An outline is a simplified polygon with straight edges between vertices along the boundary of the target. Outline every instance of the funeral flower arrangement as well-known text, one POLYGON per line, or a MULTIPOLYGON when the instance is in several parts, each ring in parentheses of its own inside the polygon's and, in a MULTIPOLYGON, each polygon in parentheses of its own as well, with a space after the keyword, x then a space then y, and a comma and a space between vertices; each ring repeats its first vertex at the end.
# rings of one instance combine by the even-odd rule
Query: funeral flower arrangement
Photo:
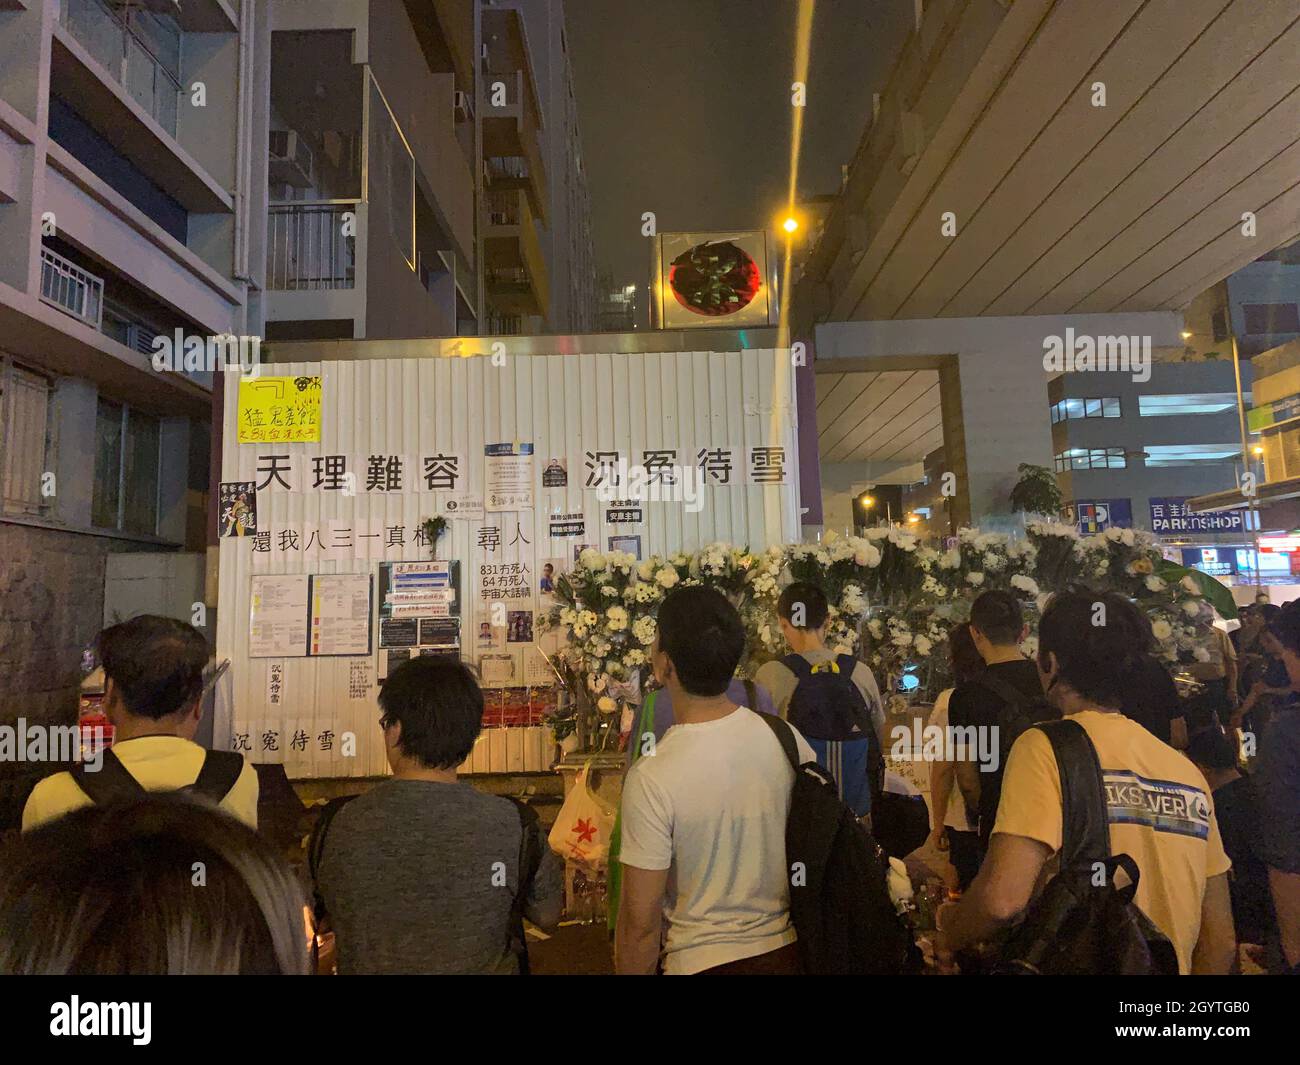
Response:
POLYGON ((1037 619, 1051 592, 1077 584, 1101 591, 1114 591, 1136 602, 1151 620, 1158 654, 1170 663, 1206 660, 1209 626, 1216 612, 1236 616, 1229 591, 1212 578, 1164 560, 1152 535, 1128 529, 1111 529, 1085 538, 1072 526, 1038 521, 1016 536, 965 528, 945 548, 923 541, 900 526, 869 529, 863 536, 827 536, 821 543, 776 546, 757 553, 724 542, 641 562, 630 554, 584 550, 571 571, 556 579, 556 604, 542 624, 567 636, 559 653, 564 675, 582 678, 567 713, 581 713, 584 704, 591 709, 593 732, 616 730, 615 710, 640 700, 642 682, 648 679, 658 603, 674 587, 700 585, 717 589, 738 606, 747 631, 747 648, 741 671, 750 674, 763 662, 787 653, 775 611, 781 589, 793 580, 815 583, 825 591, 831 608, 827 645, 840 653, 863 653, 884 689, 906 669, 916 670, 924 687, 935 687, 946 673, 945 641, 950 624, 968 619, 971 601, 986 588, 1004 589, 1021 598, 1031 633, 1023 650, 1035 652, 1037 619))

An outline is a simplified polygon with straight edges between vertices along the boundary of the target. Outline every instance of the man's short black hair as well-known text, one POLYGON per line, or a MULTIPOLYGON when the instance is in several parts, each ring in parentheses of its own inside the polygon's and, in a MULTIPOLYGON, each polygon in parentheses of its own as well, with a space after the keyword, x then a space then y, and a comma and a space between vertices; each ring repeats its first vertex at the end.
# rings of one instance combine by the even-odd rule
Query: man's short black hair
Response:
POLYGON ((1053 595, 1042 616, 1039 627, 1038 657, 1040 668, 1046 670, 1050 663, 1049 655, 1055 654, 1059 670, 1058 677, 1082 697, 1106 708, 1120 709, 1131 687, 1131 678, 1139 673, 1153 644, 1151 625, 1146 617, 1130 600, 1114 592, 1099 592, 1083 588, 1074 588, 1053 595))
POLYGON ((448 769, 457 767, 468 757, 481 730, 484 705, 482 691, 470 670, 461 662, 419 655, 398 665, 381 685, 377 700, 382 711, 381 726, 402 725, 398 747, 401 752, 430 768, 448 769))
POLYGON ((1019 602, 1015 596, 1004 590, 989 590, 982 593, 975 599, 971 609, 970 624, 994 645, 1013 645, 1019 643, 1024 627, 1023 613, 1019 602))
POLYGON ((202 691, 204 670, 210 656, 209 644, 196 628, 179 620, 153 615, 141 615, 102 630, 97 641, 98 653, 106 678, 111 679, 125 709, 132 715, 157 720, 186 709, 202 691))
POLYGON ((778 615, 798 629, 817 630, 825 623, 829 615, 829 604, 824 591, 816 585, 808 582, 794 582, 786 587, 780 595, 777 606, 778 615), (801 621, 796 623, 793 616, 798 606, 802 606, 801 621))
POLYGON ((1269 630, 1283 647, 1293 652, 1300 653, 1300 600, 1293 600, 1281 607, 1277 614, 1269 621, 1269 630))
POLYGON ((1187 757, 1196 765, 1219 770, 1229 770, 1237 767, 1237 752, 1232 741, 1216 727, 1207 727, 1196 732, 1189 741, 1186 753, 1187 757))
POLYGON ((683 689, 691 695, 709 697, 724 694, 732 680, 745 648, 745 633, 738 611, 721 593, 704 587, 694 586, 674 590, 666 596, 658 611, 658 645, 672 663, 683 689))

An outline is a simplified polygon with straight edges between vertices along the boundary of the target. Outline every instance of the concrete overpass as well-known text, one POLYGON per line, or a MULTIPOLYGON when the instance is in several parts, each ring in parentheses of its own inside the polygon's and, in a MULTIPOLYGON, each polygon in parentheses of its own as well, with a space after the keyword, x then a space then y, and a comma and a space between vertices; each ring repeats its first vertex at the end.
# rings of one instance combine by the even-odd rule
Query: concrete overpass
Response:
MULTIPOLYGON (((941 373, 905 359, 914 346, 901 341, 900 351, 857 350, 839 322, 916 322, 934 319, 1180 312, 1202 291, 1300 232, 1300 0, 924 0, 917 28, 904 46, 836 200, 802 265, 793 298, 794 336, 817 336, 818 426, 823 462, 917 459, 942 439, 941 373)), ((1018 460, 1046 461, 1050 454, 1045 412, 1042 438, 1018 460)), ((1021 408, 1038 398, 1023 380, 1011 397, 1021 408)), ((950 413, 948 435, 964 430, 950 413)))

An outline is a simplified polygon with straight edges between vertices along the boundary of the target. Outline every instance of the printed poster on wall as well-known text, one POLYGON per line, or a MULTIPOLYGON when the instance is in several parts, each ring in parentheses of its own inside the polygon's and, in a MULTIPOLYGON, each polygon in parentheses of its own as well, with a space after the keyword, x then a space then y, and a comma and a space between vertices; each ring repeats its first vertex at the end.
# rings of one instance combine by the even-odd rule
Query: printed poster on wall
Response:
POLYGON ((322 378, 318 376, 289 377, 240 378, 237 403, 237 440, 238 444, 272 442, 292 443, 301 442, 319 442, 321 438, 322 378))
POLYGON ((256 575, 251 578, 249 648, 249 658, 305 657, 308 653, 308 612, 310 577, 305 574, 291 575, 256 575))
POLYGON ((421 562, 383 562, 379 568, 379 677, 385 680, 392 667, 416 655, 460 658, 460 626, 459 561, 425 561, 421 562), (389 650, 402 650, 401 654, 389 654, 389 650))
POLYGON ((371 599, 372 583, 370 574, 316 574, 311 577, 311 655, 323 656, 369 655, 371 651, 371 599))
POLYGON ((533 503, 533 443, 489 443, 485 448, 485 498, 487 512, 515 511, 532 509, 533 503))
POLYGON ((256 534, 257 527, 256 484, 251 482, 221 482, 219 486, 218 519, 218 535, 222 537, 240 537, 256 534))

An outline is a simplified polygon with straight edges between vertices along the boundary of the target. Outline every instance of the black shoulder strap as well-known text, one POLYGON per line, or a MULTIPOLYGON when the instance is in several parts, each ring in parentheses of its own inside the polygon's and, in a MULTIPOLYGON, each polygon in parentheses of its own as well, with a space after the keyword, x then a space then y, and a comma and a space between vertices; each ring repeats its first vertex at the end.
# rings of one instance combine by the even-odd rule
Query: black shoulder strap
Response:
POLYGON ((524 913, 534 880, 540 866, 542 855, 539 844, 540 832, 540 822, 537 812, 531 806, 512 797, 507 797, 516 807, 521 829, 518 883, 516 892, 512 902, 510 920, 511 950, 517 956, 520 975, 528 975, 530 971, 526 935, 524 928, 524 913))
POLYGON ((1029 697, 1022 691, 1002 678, 991 675, 986 671, 976 679, 975 683, 997 695, 1006 703, 1016 708, 1023 708, 1029 701, 1029 697))
POLYGON ((84 761, 78 761, 70 771, 75 782, 96 806, 127 800, 146 794, 147 790, 132 775, 110 747, 103 751, 99 771, 90 771, 84 761))
POLYGON ((812 668, 809 662, 800 653, 792 653, 781 659, 781 663, 793 673, 797 679, 801 680, 811 675, 812 668))
POLYGON ((232 790, 243 771, 245 763, 241 753, 230 751, 207 750, 199 775, 189 789, 219 804, 232 790))
POLYGON ((787 723, 779 718, 772 715, 758 713, 757 715, 773 732, 778 740, 787 759, 795 773, 799 773, 801 764, 799 758, 799 754, 793 731, 787 723))
POLYGON ((1034 725, 1048 736, 1057 765, 1061 785, 1063 830, 1060 867, 1063 871, 1081 863, 1104 861, 1111 856, 1107 810, 1102 772, 1094 745, 1081 725, 1069 718, 1034 725))

